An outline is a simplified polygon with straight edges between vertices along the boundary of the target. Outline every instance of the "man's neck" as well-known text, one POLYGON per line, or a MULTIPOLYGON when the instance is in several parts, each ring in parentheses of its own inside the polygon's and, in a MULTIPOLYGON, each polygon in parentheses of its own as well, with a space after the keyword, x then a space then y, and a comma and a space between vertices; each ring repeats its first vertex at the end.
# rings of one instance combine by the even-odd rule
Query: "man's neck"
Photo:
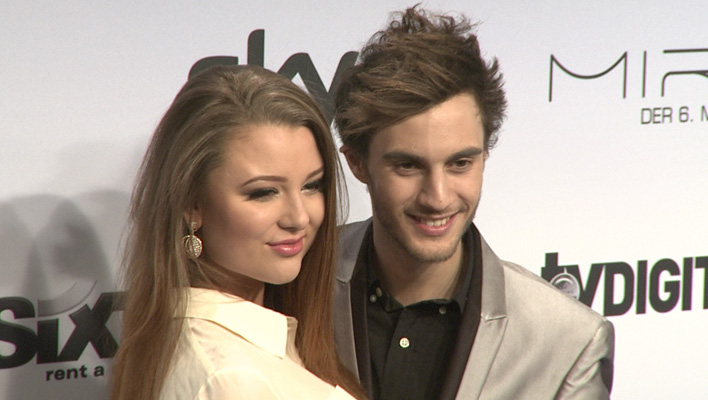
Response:
POLYGON ((461 239, 452 257, 444 261, 429 263, 422 263, 414 259, 407 254, 395 254, 391 252, 379 252, 375 248, 377 273, 385 290, 400 303, 405 306, 426 300, 435 299, 448 299, 453 297, 460 285, 465 269, 467 251, 461 239))

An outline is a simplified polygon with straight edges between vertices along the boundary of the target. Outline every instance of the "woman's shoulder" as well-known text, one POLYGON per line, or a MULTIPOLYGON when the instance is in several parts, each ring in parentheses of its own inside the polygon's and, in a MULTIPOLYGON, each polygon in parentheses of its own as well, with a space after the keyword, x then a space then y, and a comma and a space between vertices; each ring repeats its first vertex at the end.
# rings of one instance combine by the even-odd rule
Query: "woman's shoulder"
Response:
POLYGON ((334 387, 323 381, 303 367, 296 353, 294 339, 297 323, 294 319, 240 299, 200 290, 191 296, 179 341, 163 393, 176 394, 162 398, 187 398, 235 399, 352 399, 343 389, 334 387))
POLYGON ((287 355, 282 357, 263 350, 225 328, 206 320, 196 319, 187 319, 175 356, 173 367, 165 387, 165 393, 190 393, 194 399, 335 399, 352 399, 343 389, 334 387, 321 380, 287 355))

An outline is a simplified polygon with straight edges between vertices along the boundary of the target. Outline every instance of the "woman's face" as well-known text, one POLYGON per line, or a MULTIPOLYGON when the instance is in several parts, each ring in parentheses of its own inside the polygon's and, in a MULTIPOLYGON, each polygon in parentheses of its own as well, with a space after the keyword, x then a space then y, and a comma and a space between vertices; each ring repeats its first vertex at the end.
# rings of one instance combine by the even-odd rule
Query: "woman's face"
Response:
POLYGON ((312 133, 308 128, 278 125, 259 125, 240 131, 228 142, 223 163, 208 175, 205 196, 192 214, 192 218, 200 229, 197 234, 204 242, 204 257, 213 262, 244 277, 244 282, 282 284, 292 281, 299 273, 304 255, 309 249, 324 218, 325 201, 323 191, 324 165, 312 133))

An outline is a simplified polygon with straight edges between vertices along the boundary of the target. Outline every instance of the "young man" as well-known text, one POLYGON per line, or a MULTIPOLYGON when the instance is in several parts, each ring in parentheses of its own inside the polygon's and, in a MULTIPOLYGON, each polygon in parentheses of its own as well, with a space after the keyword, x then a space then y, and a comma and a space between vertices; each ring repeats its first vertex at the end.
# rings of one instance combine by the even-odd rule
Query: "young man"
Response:
POLYGON ((338 89, 335 122, 343 142, 343 152, 355 177, 367 185, 372 201, 373 219, 345 226, 341 232, 335 317, 336 339, 342 360, 360 379, 372 399, 608 399, 612 381, 614 329, 607 320, 520 266, 499 260, 472 224, 480 196, 485 161, 504 117, 506 102, 496 60, 488 64, 481 57, 478 43, 467 20, 435 15, 414 8, 406 10, 383 31, 376 34, 362 51, 359 63, 353 67, 338 89))

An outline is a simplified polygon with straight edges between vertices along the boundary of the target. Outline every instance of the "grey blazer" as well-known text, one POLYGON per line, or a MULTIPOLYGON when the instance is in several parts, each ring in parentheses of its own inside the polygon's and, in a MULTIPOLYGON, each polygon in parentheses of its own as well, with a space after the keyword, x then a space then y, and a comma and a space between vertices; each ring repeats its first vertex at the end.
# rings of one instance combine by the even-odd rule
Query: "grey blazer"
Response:
MULTIPOLYGON (((482 263, 482 295, 479 326, 459 384, 455 399, 608 399, 613 377, 614 329, 609 321, 581 303, 561 292, 541 278, 520 266, 500 260, 480 236, 482 263)), ((363 238, 371 220, 344 226, 340 234, 334 317, 336 341, 341 360, 358 377, 357 351, 368 353, 368 349, 357 349, 355 344, 353 315, 366 315, 362 312, 352 312, 351 285, 353 272, 363 238)))

